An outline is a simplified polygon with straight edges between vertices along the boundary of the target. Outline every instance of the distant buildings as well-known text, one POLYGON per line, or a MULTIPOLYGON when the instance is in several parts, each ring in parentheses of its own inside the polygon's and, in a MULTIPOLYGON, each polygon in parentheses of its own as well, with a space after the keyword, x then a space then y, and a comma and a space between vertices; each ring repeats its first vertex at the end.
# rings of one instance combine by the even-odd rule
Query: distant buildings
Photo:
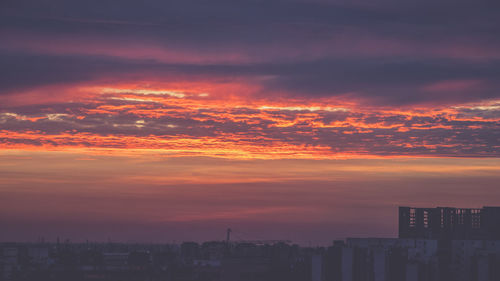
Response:
POLYGON ((256 243, 246 242, 214 241, 202 243, 185 242, 180 245, 97 243, 6 243, 0 244, 0 281, 88 281, 92 280, 113 281, 295 281, 500 281, 500 241, 499 237, 500 217, 500 207, 485 207, 481 209, 435 208, 421 208, 399 207, 399 238, 349 238, 344 241, 335 241, 331 247, 301 247, 283 242, 260 241, 256 243))
POLYGON ((500 280, 500 240, 453 240, 451 243, 451 257, 449 269, 451 280, 460 281, 476 280, 493 281, 500 280))
POLYGON ((436 240, 413 239, 379 238, 350 238, 344 243, 338 242, 327 250, 323 264, 323 268, 325 268, 323 281, 397 281, 414 280, 443 281, 438 276, 438 264, 437 260, 438 244, 436 240))
POLYGON ((425 208, 399 207, 399 238, 349 238, 345 241, 336 241, 323 255, 312 258, 312 268, 317 270, 312 272, 312 280, 320 281, 500 281, 500 207, 485 207, 478 209, 451 208, 447 207, 425 208), (321 270, 321 278, 318 278, 318 270, 321 270))
POLYGON ((10 280, 12 277, 13 273, 19 269, 18 267, 19 261, 19 252, 18 248, 14 247, 3 247, 1 250, 2 255, 0 261, 0 274, 1 280, 10 280))

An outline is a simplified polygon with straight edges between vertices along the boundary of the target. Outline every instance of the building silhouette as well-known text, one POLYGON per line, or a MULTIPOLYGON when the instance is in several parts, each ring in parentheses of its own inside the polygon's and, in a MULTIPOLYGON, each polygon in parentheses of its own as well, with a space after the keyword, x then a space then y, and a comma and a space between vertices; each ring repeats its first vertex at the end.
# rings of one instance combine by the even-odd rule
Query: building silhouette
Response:
POLYGON ((472 239, 479 240, 500 240, 500 207, 466 208, 455 208, 447 207, 425 208, 399 207, 399 238, 431 239, 446 240, 468 240, 472 239))
POLYGON ((199 242, 184 242, 180 244, 103 243, 38 242, 34 243, 0 243, 0 281, 93 281, 255 281, 490 281, 500 281, 500 207, 486 207, 475 209, 451 208, 446 207, 424 208, 399 207, 399 238, 349 238, 334 241, 329 247, 303 247, 279 240, 237 241, 230 240, 199 242))

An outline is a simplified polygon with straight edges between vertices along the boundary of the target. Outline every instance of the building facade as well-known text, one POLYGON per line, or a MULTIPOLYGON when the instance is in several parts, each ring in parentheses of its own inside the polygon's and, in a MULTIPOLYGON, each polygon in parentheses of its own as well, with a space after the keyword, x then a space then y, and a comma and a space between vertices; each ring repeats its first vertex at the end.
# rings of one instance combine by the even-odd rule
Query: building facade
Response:
POLYGON ((399 238, 429 239, 450 240, 465 240, 469 239, 476 240, 500 240, 500 207, 466 208, 453 208, 447 207, 425 208, 399 207, 399 238))

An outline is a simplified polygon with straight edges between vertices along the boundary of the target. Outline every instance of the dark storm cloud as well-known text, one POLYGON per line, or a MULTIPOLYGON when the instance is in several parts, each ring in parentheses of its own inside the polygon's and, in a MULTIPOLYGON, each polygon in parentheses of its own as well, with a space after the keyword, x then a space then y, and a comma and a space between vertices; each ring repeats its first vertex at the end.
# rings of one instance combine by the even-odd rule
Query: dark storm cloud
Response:
POLYGON ((47 85, 59 83, 68 83, 86 81, 96 78, 105 73, 110 74, 119 73, 121 69, 126 63, 114 60, 88 57, 71 57, 49 56, 12 53, 4 53, 0 55, 0 94, 12 90, 27 88, 43 85, 47 85))
POLYGON ((408 104, 424 102, 460 102, 498 97, 498 79, 500 72, 500 20, 496 13, 500 5, 494 1, 421 1, 414 3, 395 1, 379 1, 367 3, 343 1, 81 1, 3 1, 0 20, 1 31, 7 43, 1 47, 1 92, 21 87, 94 80, 102 76, 118 78, 122 75, 150 76, 155 75, 167 80, 172 74, 195 75, 206 77, 269 77, 265 81, 253 82, 262 84, 265 96, 278 89, 300 96, 332 96, 349 93, 385 104, 408 104), (142 50, 133 44, 152 46, 161 50, 173 50, 174 54, 165 58, 146 48, 142 50), (465 87, 452 86, 464 80, 478 82, 465 87), (455 82, 451 87, 447 84, 432 88, 433 84, 450 81, 455 82), (225 54, 236 56, 234 60, 225 61, 225 54), (190 61, 192 57, 200 59, 196 64, 190 61), (182 56, 176 55, 178 51, 188 52, 182 56))
MULTIPOLYGON (((384 33, 398 31, 407 25, 421 25, 422 30, 429 26, 437 26, 455 28, 454 33, 468 32, 473 29, 487 32, 499 27, 494 24, 499 22, 495 9, 500 6, 497 1, 419 1, 414 3, 397 1, 373 1, 369 3, 353 4, 355 1, 292 1, 273 0, 263 1, 232 1, 228 0, 218 1, 161 1, 157 0, 141 1, 130 0, 114 1, 93 0, 89 1, 68 1, 64 0, 48 1, 26 0, 28 1, 2 1, 2 24, 6 26, 25 27, 52 31, 65 30, 115 32, 121 29, 132 32, 139 26, 146 26, 145 31, 156 32, 169 32, 182 34, 183 29, 194 32, 198 29, 200 34, 207 31, 234 27, 238 25, 257 26, 277 23, 282 24, 300 24, 307 23, 337 26, 341 25, 360 26, 368 30, 378 30, 384 33), (101 25, 109 25, 108 29, 97 28, 101 25), (168 24, 179 24, 168 29, 168 24), (148 26, 159 26, 153 30, 148 26), (57 21, 65 21, 64 25, 57 21)), ((196 39, 189 32, 185 36, 191 39, 196 39)), ((234 40, 246 40, 242 37, 234 40)), ((266 30, 259 30, 265 34, 266 30)), ((211 42, 211 38, 204 38, 211 42)))
POLYGON ((179 75, 213 79, 222 78, 245 78, 260 83, 264 89, 262 95, 278 90, 283 90, 292 95, 318 97, 341 95, 348 93, 355 96, 371 99, 377 103, 404 104, 427 102, 465 102, 499 97, 500 83, 500 59, 486 62, 469 62, 453 60, 420 60, 342 59, 305 62, 240 64, 236 65, 216 65, 170 64, 145 60, 127 60, 110 57, 82 56, 50 56, 13 53, 0 55, 0 89, 2 93, 17 89, 52 84, 88 81, 103 77, 120 80, 126 77, 156 77, 164 81, 175 80, 179 75), (471 85, 467 85, 446 89, 449 81, 458 83, 472 81, 471 85), (442 82, 446 84, 441 88, 431 86, 442 82))

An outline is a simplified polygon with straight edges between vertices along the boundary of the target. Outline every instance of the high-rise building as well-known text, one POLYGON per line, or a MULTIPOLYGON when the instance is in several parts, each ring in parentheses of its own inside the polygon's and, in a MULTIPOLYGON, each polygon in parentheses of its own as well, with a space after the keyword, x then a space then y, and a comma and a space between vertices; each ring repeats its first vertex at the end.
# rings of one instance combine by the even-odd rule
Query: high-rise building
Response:
POLYGON ((466 208, 454 208, 448 207, 426 208, 399 207, 399 238, 439 239, 446 240, 451 240, 462 239, 460 240, 475 239, 500 240, 500 207, 466 208))

